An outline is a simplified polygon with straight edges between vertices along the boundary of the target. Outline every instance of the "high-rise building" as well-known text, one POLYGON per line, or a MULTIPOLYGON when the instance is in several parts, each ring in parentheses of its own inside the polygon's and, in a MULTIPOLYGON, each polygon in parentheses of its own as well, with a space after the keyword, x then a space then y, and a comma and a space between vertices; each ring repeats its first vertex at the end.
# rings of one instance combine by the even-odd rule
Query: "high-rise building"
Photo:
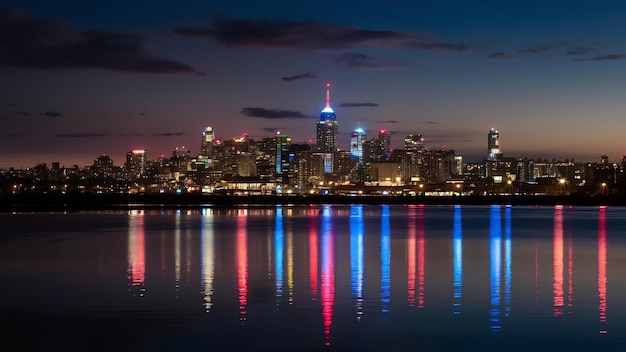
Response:
POLYGON ((488 136, 488 160, 494 160, 498 159, 502 157, 502 153, 500 149, 499 142, 499 132, 493 128, 489 131, 488 136))
POLYGON ((282 135, 279 131, 275 137, 275 173, 277 182, 288 184, 289 178, 289 171, 290 161, 289 157, 290 153, 291 138, 286 135, 282 135))
POLYGON ((148 158, 146 150, 135 150, 127 152, 127 155, 125 167, 130 177, 135 178, 144 176, 147 170, 148 166, 148 158))
POLYGON ((352 133, 351 138, 350 149, 350 153, 351 159, 358 161, 359 163, 363 163, 363 144, 365 140, 366 136, 365 132, 361 127, 357 127, 352 133))
POLYGON ((338 150, 338 124, 335 113, 330 106, 330 84, 326 84, 326 106, 321 112, 319 121, 317 121, 317 151, 330 153, 338 150))
POLYGON ((383 152, 385 155, 390 152, 391 146, 391 139, 389 130, 384 129, 379 130, 378 139, 380 142, 381 148, 383 152))
POLYGON ((202 130, 202 138, 200 155, 202 156, 209 157, 211 156, 212 148, 214 140, 215 139, 213 130, 211 126, 207 126, 203 132, 202 130))

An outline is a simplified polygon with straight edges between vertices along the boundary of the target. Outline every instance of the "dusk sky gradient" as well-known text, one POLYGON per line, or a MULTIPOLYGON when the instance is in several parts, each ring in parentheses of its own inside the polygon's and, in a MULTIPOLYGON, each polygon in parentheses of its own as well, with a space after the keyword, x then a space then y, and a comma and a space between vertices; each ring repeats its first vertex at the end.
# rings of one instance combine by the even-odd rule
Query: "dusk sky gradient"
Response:
POLYGON ((367 131, 367 139, 375 137, 379 129, 391 130, 392 147, 400 148, 406 134, 423 134, 427 147, 453 149, 467 161, 479 161, 487 156, 487 133, 492 127, 500 131, 503 156, 598 161, 603 153, 616 163, 626 151, 626 2, 620 1, 270 1, 28 1, 0 1, 0 167, 30 167, 42 162, 86 166, 103 153, 111 156, 115 165, 123 165, 127 151, 146 148, 150 159, 171 155, 173 150, 184 146, 195 156, 199 153, 202 129, 211 125, 219 139, 231 139, 246 133, 256 141, 280 132, 289 135, 295 143, 315 139, 315 123, 325 103, 324 83, 331 82, 331 105, 338 117, 340 148, 347 149, 351 131, 359 125, 367 131))

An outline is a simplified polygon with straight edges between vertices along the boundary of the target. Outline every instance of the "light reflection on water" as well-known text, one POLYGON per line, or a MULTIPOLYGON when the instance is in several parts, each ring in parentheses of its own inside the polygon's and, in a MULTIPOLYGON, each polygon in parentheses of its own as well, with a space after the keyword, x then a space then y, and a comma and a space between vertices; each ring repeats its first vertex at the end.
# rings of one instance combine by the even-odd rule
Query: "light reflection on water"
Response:
MULTIPOLYGON (((86 312, 119 311, 168 312, 159 319, 185 322, 175 329, 167 328, 140 341, 156 349, 178 345, 241 349, 260 349, 259 341, 268 349, 356 348, 361 347, 409 350, 418 343, 427 349, 448 350, 475 347, 525 349, 533 342, 576 349, 604 343, 618 343, 609 337, 626 334, 626 304, 619 299, 626 291, 620 276, 626 242, 626 208, 475 206, 322 206, 289 206, 163 211, 132 210, 126 213, 86 213, 63 215, 70 222, 85 218, 80 247, 73 245, 77 240, 25 244, 16 240, 3 247, 3 268, 16 261, 14 252, 28 265, 19 270, 33 270, 32 257, 44 255, 48 263, 72 264, 102 284, 81 307, 86 312), (107 238, 107 251, 94 250, 98 238, 107 238), (126 278, 126 287, 118 286, 116 277, 126 278), (124 263, 105 258, 123 258, 124 263), (120 291, 113 297, 105 293, 120 291)), ((4 221, 23 221, 27 234, 44 230, 33 227, 28 215, 2 215, 4 221)), ((4 293, 4 304, 23 305, 19 294, 9 297, 4 293)), ((70 307, 85 299, 67 293, 65 305, 70 307)), ((32 290, 41 278, 35 275, 20 289, 32 290)), ((69 286, 48 287, 51 294, 63 295, 69 286)), ((38 302, 37 311, 52 310, 52 303, 38 302)), ((50 277, 62 282, 63 268, 50 277)), ((47 236, 56 236, 48 228, 47 236)))

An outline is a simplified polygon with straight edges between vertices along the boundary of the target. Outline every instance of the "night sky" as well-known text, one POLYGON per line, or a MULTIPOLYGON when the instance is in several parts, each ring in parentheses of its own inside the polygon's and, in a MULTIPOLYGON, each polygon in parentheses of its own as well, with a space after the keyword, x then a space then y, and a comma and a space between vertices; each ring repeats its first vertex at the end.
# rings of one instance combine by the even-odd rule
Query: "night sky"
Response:
POLYGON ((246 133, 256 141, 280 132, 291 136, 294 143, 315 139, 315 123, 325 103, 325 82, 331 82, 331 104, 338 117, 341 149, 347 149, 351 131, 358 126, 367 130, 368 139, 376 136, 380 128, 392 131, 392 147, 400 148, 406 134, 423 134, 427 147, 454 149, 467 162, 480 160, 487 156, 487 133, 492 127, 500 131, 503 156, 598 161, 603 153, 616 163, 626 151, 626 1, 351 1, 127 1, 0 1, 0 166, 29 167, 41 163, 60 162, 61 166, 90 165, 101 153, 110 155, 115 165, 123 165, 127 151, 146 148, 150 159, 171 155, 176 148, 188 148, 195 157, 199 151, 202 129, 211 125, 219 139, 231 139, 246 133))

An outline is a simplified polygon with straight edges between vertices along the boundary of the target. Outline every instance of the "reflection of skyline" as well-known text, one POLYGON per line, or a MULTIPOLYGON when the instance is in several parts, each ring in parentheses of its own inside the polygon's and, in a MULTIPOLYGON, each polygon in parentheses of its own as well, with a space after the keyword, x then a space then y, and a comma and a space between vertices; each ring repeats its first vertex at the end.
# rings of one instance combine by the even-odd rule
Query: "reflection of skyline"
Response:
POLYGON ((206 312, 208 313, 212 306, 213 285, 215 272, 215 252, 214 243, 213 220, 213 215, 207 209, 203 209, 201 221, 201 256, 202 268, 201 275, 202 291, 204 298, 204 307, 206 312))
POLYGON ((236 249, 237 267, 237 278, 239 302, 239 310, 240 322, 242 325, 246 323, 247 317, 248 283, 248 254, 247 250, 248 246, 247 241, 247 213, 245 209, 241 209, 238 214, 237 221, 236 249))
POLYGON ((387 314, 390 301, 390 295, 391 275, 390 271, 391 265, 390 221, 389 205, 382 205, 381 226, 381 311, 387 314))
POLYGON ((361 320, 363 313, 362 305, 363 303, 363 292, 364 270, 364 244, 363 205, 351 205, 350 220, 350 241, 351 275, 351 283, 352 293, 357 314, 357 320, 361 320))
POLYGON ((598 220, 598 284, 599 306, 599 319, 601 326, 600 333, 604 334, 607 333, 607 253, 607 244, 606 221, 606 208, 600 206, 598 220))
POLYGON ((130 282, 131 288, 138 288, 138 295, 143 297, 145 290, 145 270, 146 266, 145 247, 144 220, 144 212, 140 210, 133 210, 129 212, 128 248, 128 277, 130 282))
POLYGON ((330 339, 331 327, 333 320, 333 314, 335 294, 334 241, 334 237, 332 223, 332 206, 324 206, 322 217, 322 257, 321 261, 322 269, 322 275, 321 279, 322 289, 322 314, 323 320, 325 345, 330 347, 330 339))
POLYGON ((463 265, 462 242, 462 209, 460 205, 456 205, 454 208, 453 235, 453 260, 454 282, 453 284, 454 288, 454 314, 461 314, 462 287, 463 283, 462 279, 463 275, 463 265))
MULTIPOLYGON (((475 239, 471 235, 472 228, 464 228, 465 207, 455 206, 449 214, 450 223, 445 231, 450 251, 444 258, 435 254, 440 246, 436 241, 426 247, 427 240, 435 230, 429 219, 431 208, 417 205, 404 207, 352 205, 348 207, 310 207, 303 211, 284 206, 260 210, 239 209, 230 213, 207 209, 201 210, 196 248, 190 215, 194 212, 173 212, 171 219, 173 227, 168 240, 163 243, 163 232, 155 237, 146 236, 146 222, 145 211, 130 212, 128 216, 128 276, 131 287, 145 287, 146 277, 153 280, 164 275, 146 275, 146 270, 163 270, 163 252, 170 259, 167 266, 175 279, 172 286, 186 285, 197 274, 204 310, 214 312, 216 302, 223 304, 224 287, 215 276, 227 274, 224 258, 234 258, 232 268, 236 277, 239 318, 242 324, 250 320, 249 303, 257 298, 259 280, 272 280, 274 295, 289 296, 289 305, 302 305, 304 301, 320 306, 325 345, 331 344, 331 330, 337 314, 336 303, 345 301, 347 289, 358 321, 376 306, 384 315, 401 305, 424 307, 425 277, 425 259, 428 254, 431 262, 429 288, 436 292, 441 278, 448 277, 447 283, 450 294, 444 299, 454 314, 469 314, 475 293, 471 282, 477 270, 475 239), (258 226, 252 219, 270 216, 275 228, 265 237, 250 237, 249 230, 258 226), (399 263, 398 253, 406 253, 407 277, 391 270, 393 263, 399 263), (224 252, 224 243, 217 238, 234 239, 234 253, 224 252), (231 236, 228 229, 220 225, 228 215, 235 215, 231 236), (380 305, 367 304, 367 295, 380 291, 380 305), (403 215, 408 219, 405 229, 394 226, 403 215), (370 241, 380 241, 380 249, 375 244, 367 253, 364 246, 370 241), (392 246, 391 234, 396 238, 405 238, 392 246), (153 258, 147 248, 157 249, 153 258), (349 233, 336 232, 348 228, 343 225, 349 225, 349 233), (263 278, 249 278, 262 272, 263 278), (470 236, 464 238, 464 231, 470 231, 470 236), (149 238, 157 241, 150 246, 149 238), (162 249, 165 242, 170 249, 162 249), (258 266, 268 267, 269 272, 258 266)), ((515 316, 511 309, 515 285, 512 280, 513 264, 514 207, 493 206, 488 209, 488 241, 479 247, 489 251, 489 278, 490 326, 494 332, 502 329, 504 318, 515 316)), ((560 206, 552 209, 553 224, 549 237, 543 237, 543 244, 552 243, 551 254, 550 296, 553 315, 563 315, 567 306, 568 316, 573 314, 573 288, 582 286, 574 281, 574 242, 571 235, 563 230, 565 222, 571 220, 560 206)), ((605 207, 598 212, 597 272, 598 312, 601 332, 607 332, 607 220, 605 207)), ((541 286, 536 281, 548 282, 535 270, 535 288, 541 286)), ((535 294, 548 298, 546 291, 535 289, 535 294)), ((435 307, 443 301, 438 297, 428 305, 435 307)), ((536 244, 529 254, 529 259, 538 252, 536 244)), ((189 292, 181 286, 181 295, 189 292)), ((529 284, 534 281, 531 276, 526 278, 529 284)), ((535 269, 539 265, 535 257, 535 269)))

